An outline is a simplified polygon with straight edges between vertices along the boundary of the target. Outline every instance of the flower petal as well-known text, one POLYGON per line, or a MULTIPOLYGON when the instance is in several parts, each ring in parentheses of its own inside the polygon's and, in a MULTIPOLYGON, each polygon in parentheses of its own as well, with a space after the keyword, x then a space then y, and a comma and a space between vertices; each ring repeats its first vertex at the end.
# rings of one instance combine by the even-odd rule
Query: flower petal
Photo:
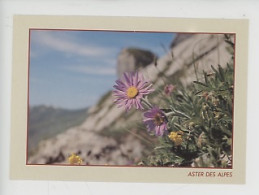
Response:
POLYGON ((125 85, 126 83, 127 87, 130 87, 132 85, 130 81, 130 73, 129 75, 126 73, 124 73, 124 77, 126 82, 125 85))

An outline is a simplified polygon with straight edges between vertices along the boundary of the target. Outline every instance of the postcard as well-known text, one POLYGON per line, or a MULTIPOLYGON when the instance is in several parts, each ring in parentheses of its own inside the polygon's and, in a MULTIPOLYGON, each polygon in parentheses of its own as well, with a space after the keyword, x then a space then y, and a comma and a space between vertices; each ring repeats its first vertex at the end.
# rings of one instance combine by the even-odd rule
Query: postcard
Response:
POLYGON ((248 39, 248 21, 233 19, 191 19, 169 18, 69 16, 22 16, 18 15, 14 17, 13 36, 13 69, 10 178, 15 179, 93 181, 130 182, 199 183, 245 184, 246 118, 246 98, 248 39))

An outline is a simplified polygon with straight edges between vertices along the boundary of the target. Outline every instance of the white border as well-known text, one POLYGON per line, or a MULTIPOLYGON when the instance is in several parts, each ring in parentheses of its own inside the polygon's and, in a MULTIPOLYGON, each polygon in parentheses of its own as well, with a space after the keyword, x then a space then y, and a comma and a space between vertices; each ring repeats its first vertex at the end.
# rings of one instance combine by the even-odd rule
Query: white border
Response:
POLYGON ((201 19, 190 19, 147 17, 111 17, 57 16, 19 16, 14 16, 13 37, 13 65, 11 117, 11 159, 10 175, 12 179, 34 179, 63 180, 125 182, 160 182, 168 183, 172 182, 177 183, 220 183, 227 184, 236 183, 241 184, 245 182, 245 156, 246 120, 242 120, 246 117, 246 96, 247 52, 248 20, 201 19), (76 167, 47 165, 26 165, 26 150, 28 110, 28 82, 29 30, 31 29, 67 29, 90 30, 107 30, 130 31, 176 32, 215 33, 235 33, 235 66, 234 103, 233 138, 234 142, 233 149, 233 169, 189 168, 155 167, 143 167, 79 166, 76 167), (187 174, 192 171, 199 172, 203 172, 206 176, 208 172, 215 172, 216 177, 191 177, 187 174), (232 177, 218 177, 217 174, 231 171, 232 177))

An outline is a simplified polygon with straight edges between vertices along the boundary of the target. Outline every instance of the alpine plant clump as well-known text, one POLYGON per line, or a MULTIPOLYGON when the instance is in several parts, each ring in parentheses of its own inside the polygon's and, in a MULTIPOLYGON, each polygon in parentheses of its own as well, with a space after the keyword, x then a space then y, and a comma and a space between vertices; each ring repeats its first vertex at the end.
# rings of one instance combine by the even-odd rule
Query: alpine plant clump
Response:
POLYGON ((234 68, 233 57, 224 70, 219 64, 217 68, 211 66, 211 73, 203 72, 203 78, 195 81, 189 86, 185 88, 169 82, 159 87, 155 90, 152 84, 144 79, 143 75, 139 72, 124 73, 123 78, 116 81, 116 85, 114 85, 113 95, 115 98, 114 102, 120 107, 124 107, 126 111, 134 107, 142 112, 143 120, 143 124, 150 136, 157 136, 157 142, 153 144, 153 151, 148 155, 144 157, 138 165, 151 166, 193 167, 213 167, 232 168, 232 162, 233 109, 234 79, 234 68), (163 98, 157 101, 156 97, 151 98, 154 102, 150 103, 149 97, 155 91, 159 91, 163 98))

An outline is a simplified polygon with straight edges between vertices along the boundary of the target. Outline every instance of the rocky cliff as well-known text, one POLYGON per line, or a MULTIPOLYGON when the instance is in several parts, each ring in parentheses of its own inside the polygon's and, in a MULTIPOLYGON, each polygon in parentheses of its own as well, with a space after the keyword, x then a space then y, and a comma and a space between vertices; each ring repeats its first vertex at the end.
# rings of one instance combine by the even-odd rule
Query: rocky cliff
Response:
MULTIPOLYGON (((127 113, 122 109, 118 109, 114 102, 110 91, 96 105, 89 109, 87 119, 79 126, 69 129, 65 132, 45 141, 41 142, 38 151, 29 158, 29 163, 37 164, 54 163, 67 163, 67 158, 70 153, 77 153, 82 157, 84 164, 99 165, 130 165, 139 161, 142 157, 144 152, 148 154, 152 137, 148 136, 145 129, 140 125, 142 117, 140 112, 133 110, 127 113)), ((173 84, 186 86, 196 79, 202 79, 203 71, 211 72, 211 65, 217 66, 219 64, 224 67, 231 57, 227 49, 227 45, 223 34, 178 34, 176 39, 172 44, 169 52, 159 59, 155 60, 155 55, 150 52, 138 50, 132 53, 132 48, 123 50, 118 58, 118 74, 120 75, 125 71, 136 69, 136 68, 144 74, 145 78, 150 80, 156 88, 162 87, 169 81, 173 84), (141 52, 144 57, 140 60, 141 52)), ((156 101, 156 97, 152 98, 156 101)))

